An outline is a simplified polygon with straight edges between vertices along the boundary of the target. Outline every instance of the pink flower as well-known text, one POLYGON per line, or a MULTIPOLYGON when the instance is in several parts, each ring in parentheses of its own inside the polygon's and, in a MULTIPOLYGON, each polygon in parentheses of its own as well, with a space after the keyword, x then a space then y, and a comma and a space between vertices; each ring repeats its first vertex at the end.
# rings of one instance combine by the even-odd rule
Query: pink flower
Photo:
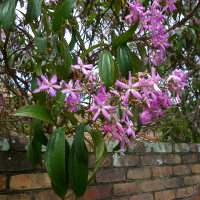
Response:
POLYGON ((56 92, 55 89, 61 89, 61 86, 57 85, 56 84, 57 80, 57 76, 55 75, 52 77, 50 81, 45 77, 46 76, 41 75, 41 78, 43 82, 42 83, 38 80, 40 79, 37 79, 37 83, 39 87, 39 88, 33 91, 33 93, 37 93, 43 90, 47 90, 53 98, 54 97, 56 96, 56 92))
POLYGON ((67 102, 70 106, 67 110, 69 111, 74 110, 72 111, 77 112, 77 106, 80 105, 81 101, 80 95, 77 93, 76 92, 73 96, 69 96, 66 98, 67 102))
POLYGON ((133 84, 132 82, 132 78, 130 70, 129 72, 129 78, 128 85, 127 85, 123 83, 118 80, 116 81, 115 85, 124 89, 128 89, 127 90, 126 92, 122 103, 126 103, 126 102, 128 99, 130 95, 130 93, 139 100, 142 100, 142 97, 139 92, 134 89, 134 88, 138 87, 138 83, 133 84))
POLYGON ((133 19, 134 24, 138 19, 139 16, 139 18, 142 17, 143 17, 144 13, 142 12, 146 9, 136 0, 133 0, 134 4, 131 4, 129 1, 128 4, 131 10, 131 13, 125 17, 125 19, 129 19, 130 21, 131 23, 133 19))
POLYGON ((75 100, 77 96, 76 97, 75 92, 80 91, 81 89, 79 82, 79 80, 76 80, 75 86, 74 87, 73 83, 71 79, 68 84, 63 80, 62 81, 62 82, 65 87, 66 88, 62 90, 62 93, 67 94, 71 94, 71 95, 75 100))
POLYGON ((136 138, 135 133, 135 131, 133 129, 133 123, 131 120, 130 121, 128 117, 127 117, 125 122, 127 126, 127 127, 126 131, 127 135, 132 135, 133 138, 136 138))
POLYGON ((147 122, 147 121, 151 119, 152 117, 148 110, 144 111, 143 112, 139 114, 141 123, 143 124, 141 125, 145 125, 147 122))
POLYGON ((114 138, 115 138, 120 141, 120 147, 121 149, 125 149, 125 144, 128 144, 129 147, 131 143, 126 134, 114 132, 112 134, 114 138))
POLYGON ((99 90, 97 96, 94 95, 94 98, 95 102, 92 108, 87 111, 89 112, 96 111, 96 112, 92 120, 93 120, 94 122, 102 111, 103 116, 108 120, 110 121, 111 119, 109 113, 106 111, 114 110, 117 108, 114 106, 107 106, 107 97, 102 93, 100 93, 99 90))
POLYGON ((166 5, 167 6, 163 7, 162 12, 166 11, 167 9, 168 7, 171 14, 172 14, 175 9, 176 11, 176 8, 174 4, 176 1, 177 0, 166 0, 166 5))
POLYGON ((85 74, 87 76, 91 75, 90 74, 90 71, 93 67, 93 65, 91 64, 84 65, 80 57, 77 58, 78 62, 78 65, 72 65, 72 68, 76 70, 79 69, 81 69, 84 75, 85 74))

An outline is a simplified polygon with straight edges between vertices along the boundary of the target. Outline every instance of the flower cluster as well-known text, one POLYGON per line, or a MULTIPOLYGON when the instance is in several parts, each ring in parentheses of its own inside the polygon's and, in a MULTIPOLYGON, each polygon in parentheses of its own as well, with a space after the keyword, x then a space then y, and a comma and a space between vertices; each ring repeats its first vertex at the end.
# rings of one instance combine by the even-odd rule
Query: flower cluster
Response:
POLYGON ((176 8, 174 4, 177 0, 166 0, 164 8, 160 5, 158 0, 154 0, 150 10, 146 10, 141 4, 139 0, 133 0, 133 3, 128 2, 128 4, 131 10, 131 13, 125 17, 131 23, 136 23, 138 20, 140 23, 140 28, 138 34, 142 35, 142 34, 146 33, 147 34, 151 37, 151 41, 148 46, 152 46, 155 47, 151 49, 150 57, 146 60, 150 60, 153 61, 154 65, 157 66, 161 63, 163 62, 164 57, 165 49, 171 45, 167 42, 167 41, 169 37, 165 29, 164 23, 165 21, 165 16, 161 13, 169 11, 167 10, 169 9, 171 15, 176 8))
POLYGON ((99 83, 92 73, 93 64, 84 65, 80 57, 78 57, 78 64, 72 66, 74 73, 77 73, 77 79, 74 83, 71 79, 67 84, 64 80, 61 81, 62 85, 57 84, 57 78, 55 74, 49 82, 42 74, 41 78, 42 82, 37 78, 37 84, 40 87, 32 92, 36 93, 46 90, 52 97, 56 97, 56 90, 61 90, 62 94, 66 94, 66 101, 67 110, 71 112, 77 112, 78 106, 82 106, 87 111, 90 122, 91 121, 93 127, 97 126, 105 133, 111 133, 113 137, 119 140, 122 148, 124 148, 126 144, 130 145, 130 137, 136 138, 135 131, 135 123, 133 119, 133 110, 136 106, 142 110, 139 115, 140 121, 144 126, 149 120, 153 119, 157 120, 159 116, 163 115, 162 109, 172 105, 175 97, 172 96, 173 92, 177 94, 176 98, 180 103, 179 93, 183 91, 185 86, 187 86, 186 81, 188 75, 184 72, 176 70, 164 81, 156 72, 155 68, 151 68, 151 75, 147 72, 139 72, 136 77, 132 77, 131 71, 129 74, 129 80, 117 80, 115 84, 118 87, 107 90, 100 81, 99 83))

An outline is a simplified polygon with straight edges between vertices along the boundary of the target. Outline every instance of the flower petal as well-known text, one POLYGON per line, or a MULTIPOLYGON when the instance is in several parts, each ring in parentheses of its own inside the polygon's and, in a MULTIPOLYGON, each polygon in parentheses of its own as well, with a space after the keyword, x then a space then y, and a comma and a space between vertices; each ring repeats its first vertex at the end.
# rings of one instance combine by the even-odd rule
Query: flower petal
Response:
POLYGON ((94 116, 92 120, 95 121, 96 121, 96 120, 100 113, 100 109, 98 109, 94 116))
POLYGON ((123 83, 118 80, 117 80, 115 84, 115 85, 124 89, 128 89, 128 86, 127 85, 123 83))
POLYGON ((55 97, 56 95, 56 91, 52 88, 50 88, 49 92, 51 96, 51 97, 55 97))
POLYGON ((50 82, 51 84, 55 84, 57 81, 57 76, 55 75, 51 78, 50 82))
POLYGON ((103 116, 108 120, 110 121, 111 120, 110 116, 106 110, 104 109, 102 109, 103 116))
POLYGON ((131 89, 131 92, 135 98, 136 97, 138 100, 142 100, 142 97, 139 92, 133 89, 131 89))
POLYGON ((49 82, 47 78, 45 76, 41 75, 41 79, 42 79, 44 83, 49 84, 49 82))

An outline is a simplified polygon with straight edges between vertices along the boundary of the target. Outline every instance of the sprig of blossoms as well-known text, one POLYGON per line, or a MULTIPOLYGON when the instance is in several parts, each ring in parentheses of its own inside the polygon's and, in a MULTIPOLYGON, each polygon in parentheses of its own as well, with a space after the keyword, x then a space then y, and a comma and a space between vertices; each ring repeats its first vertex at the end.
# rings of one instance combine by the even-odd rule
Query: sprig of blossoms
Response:
POLYGON ((140 26, 139 30, 137 34, 141 35, 146 34, 151 38, 150 43, 149 41, 149 46, 155 47, 151 49, 150 54, 148 58, 146 58, 146 61, 150 61, 154 63, 155 67, 159 65, 163 62, 166 48, 171 46, 168 41, 169 36, 170 36, 165 29, 166 29, 165 24, 164 26, 165 20, 165 18, 163 14, 165 11, 166 13, 169 8, 171 15, 176 8, 174 4, 177 0, 167 0, 165 1, 166 3, 163 8, 160 4, 158 0, 154 0, 152 6, 147 11, 146 8, 142 6, 139 0, 133 0, 133 3, 128 2, 128 6, 130 7, 130 14, 125 17, 130 23, 135 23, 138 21, 140 22, 140 26))
POLYGON ((66 95, 65 105, 68 112, 76 113, 79 106, 84 107, 84 108, 88 114, 88 118, 93 125, 97 127, 106 134, 109 133, 116 139, 120 141, 121 148, 125 148, 125 144, 130 145, 130 138, 136 138, 135 131, 136 133, 136 125, 133 119, 133 108, 138 106, 142 110, 139 114, 139 117, 142 124, 145 125, 151 120, 156 120, 163 115, 163 109, 173 105, 174 99, 175 97, 180 104, 180 95, 186 86, 188 86, 186 82, 189 74, 176 69, 165 81, 160 77, 155 68, 151 67, 151 73, 145 72, 139 72, 136 77, 133 78, 131 72, 129 72, 129 80, 117 80, 115 84, 115 88, 106 89, 101 82, 98 82, 98 79, 93 79, 87 74, 91 74, 90 69, 92 65, 84 65, 79 58, 79 64, 73 69, 75 69, 74 73, 77 74, 77 81, 69 80, 66 84, 65 80, 61 80, 61 87, 57 82, 57 78, 55 74, 50 81, 43 75, 41 77, 42 82, 37 78, 38 89, 34 90, 34 94, 43 91, 47 91, 52 97, 56 97, 56 90, 61 90, 62 93, 66 95), (86 69, 82 66, 90 66, 86 69), (173 94, 177 94, 174 97, 173 94))

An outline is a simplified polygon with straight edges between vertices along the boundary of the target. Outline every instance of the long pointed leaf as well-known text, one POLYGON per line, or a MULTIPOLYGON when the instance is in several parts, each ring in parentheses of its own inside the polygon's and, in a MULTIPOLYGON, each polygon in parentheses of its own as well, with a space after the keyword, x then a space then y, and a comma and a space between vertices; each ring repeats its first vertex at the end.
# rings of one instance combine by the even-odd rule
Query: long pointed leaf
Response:
POLYGON ((50 114, 50 113, 45 107, 38 105, 28 105, 30 106, 25 106, 21 108, 16 111, 15 111, 13 115, 16 116, 20 116, 29 117, 45 121, 54 125, 55 125, 55 123, 53 119, 50 114))
POLYGON ((100 55, 99 64, 98 62, 99 74, 101 79, 104 83, 107 88, 111 86, 113 84, 114 80, 114 71, 115 73, 114 61, 113 61, 111 53, 107 51, 105 51, 100 55))
POLYGON ((13 0, 5 0, 5 1, 0 3, 0 20, 2 24, 5 31, 7 31, 10 27, 12 24, 15 18, 15 1, 13 0))
POLYGON ((77 129, 76 133, 72 146, 70 154, 69 163, 69 172, 70 182, 72 189, 77 197, 79 197, 83 195, 87 187, 88 173, 88 154, 86 146, 84 142, 84 131, 85 127, 83 123, 81 123, 79 127, 77 129))
POLYGON ((59 197, 64 197, 67 191, 69 183, 68 174, 68 168, 69 148, 70 150, 69 145, 65 138, 65 135, 66 127, 61 127, 56 130, 55 130, 51 136, 47 145, 46 156, 46 164, 47 170, 52 182, 52 186, 57 195, 61 196, 59 197))

